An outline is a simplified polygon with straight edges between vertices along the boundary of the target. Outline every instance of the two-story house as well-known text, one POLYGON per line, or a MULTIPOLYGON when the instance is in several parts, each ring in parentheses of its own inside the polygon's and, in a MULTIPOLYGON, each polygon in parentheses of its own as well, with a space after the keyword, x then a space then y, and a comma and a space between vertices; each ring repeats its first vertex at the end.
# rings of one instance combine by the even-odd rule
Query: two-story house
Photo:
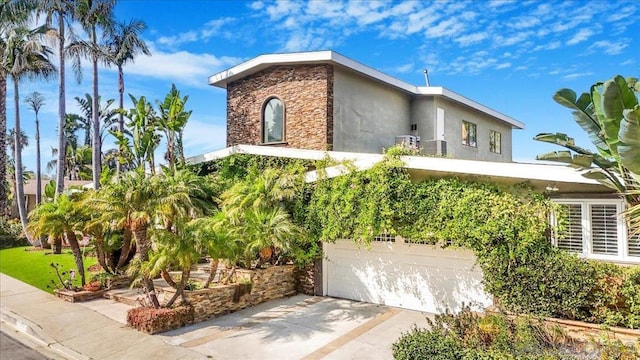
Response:
POLYGON ((407 83, 332 51, 261 55, 210 77, 208 84, 227 89, 227 146, 241 144, 286 146, 295 148, 368 153, 379 153, 401 140, 423 149, 425 153, 462 159, 507 162, 512 160, 512 129, 523 129, 523 123, 442 87, 420 87, 407 83))

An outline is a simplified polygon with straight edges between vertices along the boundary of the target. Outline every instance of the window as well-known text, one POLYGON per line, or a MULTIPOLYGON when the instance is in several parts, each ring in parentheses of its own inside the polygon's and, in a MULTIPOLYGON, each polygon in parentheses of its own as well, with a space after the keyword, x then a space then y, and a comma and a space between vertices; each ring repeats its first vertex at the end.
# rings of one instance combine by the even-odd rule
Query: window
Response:
POLYGON ((490 152, 501 154, 501 133, 493 130, 490 130, 489 139, 489 148, 490 152))
POLYGON ((555 200, 562 206, 563 216, 556 223, 559 227, 559 231, 554 242, 558 247, 590 258, 629 261, 640 261, 640 244, 638 235, 633 236, 628 233, 625 222, 620 214, 624 209, 624 203, 620 200, 611 200, 595 199, 593 200, 555 200))
POLYGON ((477 145, 476 138, 477 140, 477 128, 476 124, 465 121, 463 121, 462 128, 462 143, 467 146, 476 147, 477 145))
POLYGON ((284 108, 281 100, 277 98, 271 98, 264 105, 262 117, 262 143, 269 143, 280 142, 284 141, 284 108))

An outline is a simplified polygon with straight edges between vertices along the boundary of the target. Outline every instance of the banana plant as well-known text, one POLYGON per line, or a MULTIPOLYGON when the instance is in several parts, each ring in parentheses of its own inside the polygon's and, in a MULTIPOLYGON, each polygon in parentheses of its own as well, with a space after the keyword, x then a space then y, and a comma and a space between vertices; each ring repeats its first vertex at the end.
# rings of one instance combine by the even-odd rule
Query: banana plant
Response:
POLYGON ((582 170, 585 177, 597 180, 623 194, 631 204, 640 203, 640 197, 630 192, 640 186, 640 109, 637 95, 640 91, 640 83, 634 78, 626 79, 619 75, 609 80, 592 85, 589 93, 583 93, 579 96, 571 89, 561 89, 554 94, 553 99, 559 104, 572 110, 574 120, 588 135, 596 150, 594 152, 576 145, 574 139, 562 133, 542 133, 535 136, 535 140, 559 145, 569 150, 552 152, 536 156, 538 160, 555 161, 565 163, 582 170))

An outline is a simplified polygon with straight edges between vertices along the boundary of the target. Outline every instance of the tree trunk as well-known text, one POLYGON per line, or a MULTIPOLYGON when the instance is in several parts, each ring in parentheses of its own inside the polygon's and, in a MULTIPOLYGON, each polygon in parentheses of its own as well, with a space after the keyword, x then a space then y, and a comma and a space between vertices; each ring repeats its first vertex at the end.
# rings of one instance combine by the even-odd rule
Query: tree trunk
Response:
POLYGON ((176 292, 169 301, 166 305, 167 308, 170 308, 174 303, 179 296, 182 296, 184 290, 187 284, 188 280, 190 276, 190 266, 185 266, 182 271, 181 278, 178 287, 176 288, 176 292))
POLYGON ((166 270, 168 269, 163 269, 161 272, 161 277, 166 281, 168 285, 175 289, 177 289, 177 285, 173 279, 172 280, 170 273, 166 270))
POLYGON ((54 254, 61 254, 62 252, 62 238, 59 236, 58 236, 53 239, 53 250, 54 254))
MULTIPOLYGON (((149 257, 150 244, 147 239, 147 229, 148 225, 143 225, 133 229, 133 235, 135 239, 137 248, 136 256, 141 263, 147 261, 149 257)), ((142 282, 146 292, 149 300, 152 307, 157 308, 161 307, 158 301, 153 282, 148 276, 143 274, 142 277, 142 282)))
MULTIPOLYGON (((119 102, 119 108, 121 112, 119 114, 118 126, 118 130, 121 134, 124 133, 124 116, 122 112, 125 109, 123 108, 124 80, 123 69, 121 64, 118 64, 118 80, 119 102)), ((116 175, 118 179, 121 171, 121 165, 119 159, 116 162, 116 175)))
POLYGON ((72 250, 74 257, 76 267, 80 276, 81 282, 81 286, 85 286, 85 274, 82 253, 76 236, 73 231, 67 231, 66 234, 67 240, 72 250))
POLYGON ((18 207, 19 215, 22 226, 25 236, 29 242, 33 245, 33 242, 27 231, 27 216, 25 204, 23 171, 22 168, 22 145, 19 137, 21 133, 19 111, 19 89, 18 80, 13 76, 14 90, 15 124, 15 136, 14 140, 15 152, 14 156, 16 183, 16 191, 15 195, 18 207))
POLYGON ((36 154, 36 185, 37 183, 36 192, 36 205, 39 205, 42 201, 42 189, 41 184, 42 180, 41 175, 41 163, 40 144, 39 121, 37 112, 36 111, 35 130, 36 154))
POLYGON ((211 260, 210 265, 210 273, 203 287, 203 288, 207 288, 211 285, 210 284, 214 279, 217 272, 218 265, 220 260, 216 258, 211 260))
MULTIPOLYGON (((93 97, 92 101, 93 105, 92 113, 93 141, 92 163, 93 171, 93 188, 97 191, 100 187, 101 161, 101 149, 100 126, 99 112, 98 71, 98 59, 96 54, 92 54, 93 81, 93 97)), ((92 31, 91 38, 93 46, 97 45, 96 30, 94 25, 92 31)))
POLYGON ((104 243, 102 236, 96 236, 95 239, 95 243, 96 255, 98 262, 100 265, 106 272, 110 273, 114 272, 108 267, 106 260, 106 256, 103 247, 103 241, 104 243))
POLYGON ((63 11, 58 11, 58 40, 59 62, 58 74, 59 84, 59 92, 58 123, 58 148, 56 172, 56 182, 55 199, 63 192, 64 188, 65 161, 66 147, 65 135, 64 131, 65 127, 66 105, 65 82, 65 57, 64 53, 65 37, 65 25, 64 21, 65 15, 63 11))
POLYGON ((7 78, 4 72, 0 71, 0 216, 5 216, 7 209, 7 180, 6 176, 7 156, 5 149, 7 144, 6 135, 6 96, 7 78))
POLYGON ((122 248, 115 271, 117 272, 123 268, 127 265, 130 252, 131 248, 131 241, 132 233, 130 227, 125 227, 124 230, 122 248))

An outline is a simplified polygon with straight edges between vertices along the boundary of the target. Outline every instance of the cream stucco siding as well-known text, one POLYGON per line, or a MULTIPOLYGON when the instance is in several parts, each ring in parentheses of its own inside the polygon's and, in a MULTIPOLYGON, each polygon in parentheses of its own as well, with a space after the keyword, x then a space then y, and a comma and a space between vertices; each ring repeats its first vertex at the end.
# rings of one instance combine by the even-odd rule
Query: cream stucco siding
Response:
POLYGON ((445 141, 447 141, 447 156, 460 159, 479 160, 506 162, 512 161, 512 145, 511 126, 488 116, 442 98, 435 99, 436 106, 445 108, 445 141), (477 124, 477 146, 473 147, 462 144, 462 120, 477 124), (489 137, 490 129, 501 133, 501 155, 489 151, 489 137))
POLYGON ((401 91, 336 67, 334 71, 334 118, 333 150, 344 151, 381 153, 384 148, 388 148, 394 144, 396 135, 410 134, 410 123, 411 99, 409 95, 401 91))

